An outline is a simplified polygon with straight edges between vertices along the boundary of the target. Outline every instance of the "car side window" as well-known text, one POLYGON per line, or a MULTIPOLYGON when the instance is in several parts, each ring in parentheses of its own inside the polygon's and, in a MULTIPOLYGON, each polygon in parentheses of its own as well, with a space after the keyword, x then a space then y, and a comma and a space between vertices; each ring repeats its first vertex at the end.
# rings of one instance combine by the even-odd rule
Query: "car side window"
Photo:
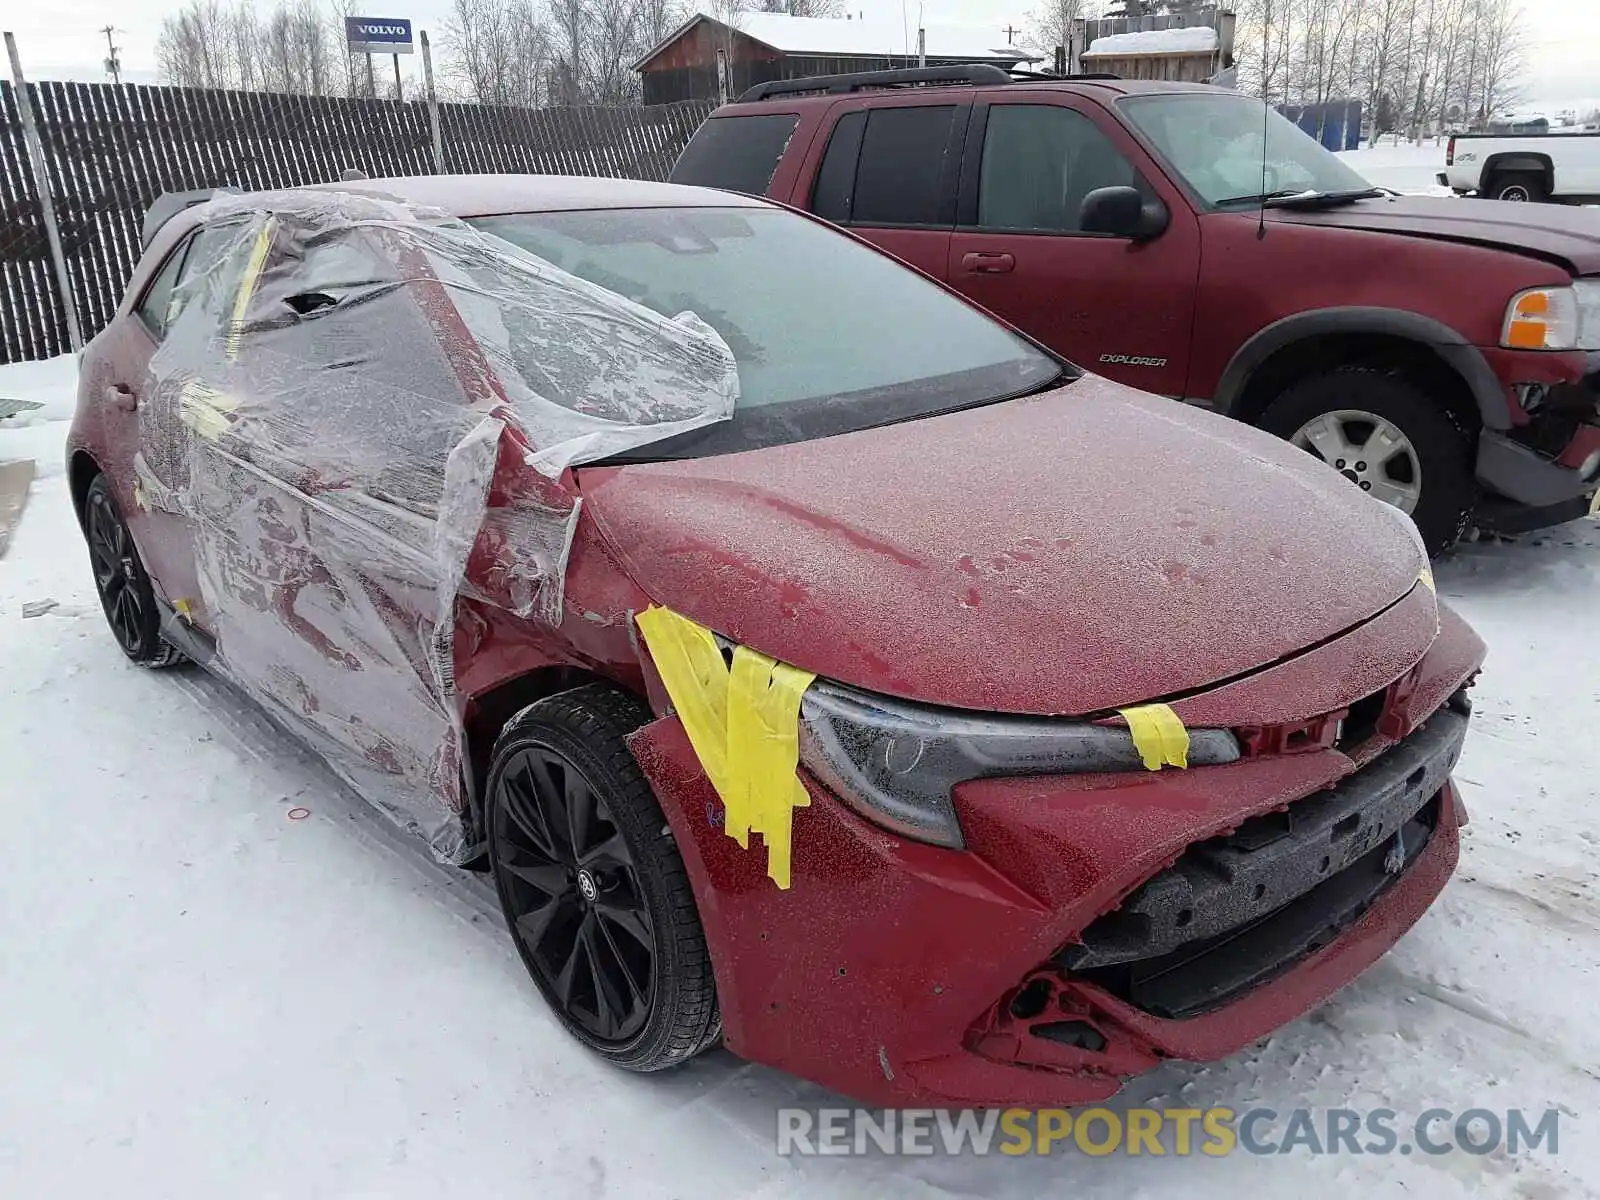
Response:
POLYGON ((173 249, 148 287, 136 310, 137 315, 157 341, 162 340, 176 313, 173 301, 175 290, 183 264, 193 239, 188 237, 173 249))
POLYGON ((942 183, 956 107, 951 105, 870 109, 861 138, 849 222, 860 225, 924 226, 941 224, 942 183))
POLYGON ((1131 186, 1146 190, 1137 170, 1089 117, 1069 108, 1047 105, 997 104, 989 107, 981 159, 977 222, 984 229, 1072 234, 1081 232, 1081 210, 1084 198, 1099 187, 1131 186))

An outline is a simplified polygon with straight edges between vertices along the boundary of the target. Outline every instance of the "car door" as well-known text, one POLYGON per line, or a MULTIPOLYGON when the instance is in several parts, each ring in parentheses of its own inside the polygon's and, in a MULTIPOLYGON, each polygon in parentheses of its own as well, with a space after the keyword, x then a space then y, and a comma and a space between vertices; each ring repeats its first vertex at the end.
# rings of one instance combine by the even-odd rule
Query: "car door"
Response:
POLYGON ((168 338, 191 296, 198 262, 212 258, 221 232, 203 227, 185 234, 171 247, 126 315, 115 319, 102 336, 113 341, 108 353, 96 357, 103 364, 101 416, 109 476, 118 482, 121 506, 143 561, 160 595, 171 605, 198 616, 199 589, 194 566, 191 525, 172 497, 161 503, 151 474, 153 461, 164 459, 159 446, 164 442, 156 409, 151 407, 157 385, 151 363, 168 338))
POLYGON ((937 279, 945 279, 951 233, 955 217, 955 192, 962 141, 971 104, 951 101, 920 101, 896 97, 892 102, 877 98, 841 102, 830 113, 832 128, 809 152, 813 159, 806 174, 813 178, 809 206, 812 212, 859 235, 937 279))
POLYGON ((303 734, 362 794, 390 810, 415 817, 429 838, 446 822, 436 797, 457 787, 452 724, 441 682, 454 668, 437 653, 450 634, 441 624, 439 509, 452 453, 482 417, 465 403, 463 388, 413 299, 424 287, 406 285, 392 260, 356 224, 282 212, 272 219, 271 252, 245 283, 230 311, 226 354, 211 354, 204 379, 214 402, 185 401, 191 439, 197 556, 222 666, 243 688, 303 734))
POLYGON ((1199 227, 1189 206, 1128 135, 1090 102, 1036 91, 1012 100, 979 103, 969 122, 960 176, 957 222, 948 254, 948 283, 1081 366, 1133 386, 1172 397, 1184 397, 1200 259, 1199 227), (1145 240, 1083 232, 1080 218, 1083 199, 1096 188, 1128 185, 1165 206, 1169 223, 1160 235, 1145 240))

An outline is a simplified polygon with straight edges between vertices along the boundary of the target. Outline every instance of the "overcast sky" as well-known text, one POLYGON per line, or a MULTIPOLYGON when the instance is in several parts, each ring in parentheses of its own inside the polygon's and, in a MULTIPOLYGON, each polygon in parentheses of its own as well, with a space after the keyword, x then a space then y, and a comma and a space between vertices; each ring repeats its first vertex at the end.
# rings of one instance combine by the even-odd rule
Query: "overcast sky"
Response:
MULTIPOLYGON (((33 78, 104 79, 100 64, 105 52, 103 26, 114 23, 128 79, 143 82, 154 81, 154 42, 161 18, 176 7, 172 0, 6 0, 0 22, 16 34, 25 71, 33 78)), ((1522 0, 1528 24, 1527 107, 1565 107, 1586 102, 1600 106, 1600 0, 1522 0)), ((998 39, 1007 25, 1021 25, 1033 0, 925 0, 926 20, 993 25, 998 39)), ((376 0, 371 16, 408 17, 437 39, 449 0, 376 0)), ((857 9, 900 12, 898 0, 845 0, 857 9)), ((918 0, 908 0, 911 28, 915 28, 918 0)), ((419 63, 406 62, 406 75, 416 73, 419 63)))

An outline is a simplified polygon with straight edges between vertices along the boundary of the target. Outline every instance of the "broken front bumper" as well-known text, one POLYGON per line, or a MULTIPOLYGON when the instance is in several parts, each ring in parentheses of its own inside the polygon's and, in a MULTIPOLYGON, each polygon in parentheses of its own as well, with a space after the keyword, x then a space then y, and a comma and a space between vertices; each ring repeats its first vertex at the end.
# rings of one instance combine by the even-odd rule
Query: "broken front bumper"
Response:
MULTIPOLYGON (((870 1104, 952 1106, 1086 1103, 1111 1095, 1124 1078, 1169 1057, 1208 1059, 1227 1055, 1307 1011, 1372 963, 1426 910, 1455 867, 1462 813, 1447 781, 1465 716, 1443 707, 1482 663, 1482 643, 1446 609, 1431 648, 1389 703, 1395 717, 1346 751, 1322 746, 1192 770, 973 781, 955 790, 968 850, 924 845, 884 832, 808 780, 811 804, 794 815, 793 888, 781 892, 766 878, 763 853, 745 850, 723 833, 721 807, 675 717, 662 718, 638 732, 630 743, 660 799, 694 885, 717 979, 727 1047, 742 1056, 814 1080, 870 1104), (1122 911, 1150 918, 1148 947, 1164 957, 1181 919, 1213 940, 1264 929, 1273 943, 1223 980, 1150 968, 1151 955, 1115 954, 1106 922, 1122 911), (1255 839, 1286 809, 1303 835, 1254 859, 1239 888, 1213 892, 1191 879, 1189 905, 1174 900, 1170 874, 1218 839, 1255 839), (1260 883, 1286 893, 1261 913, 1280 924, 1227 924, 1260 883), (1346 888, 1342 896, 1294 883, 1303 869, 1346 888), (1403 831, 1400 870, 1384 872, 1396 820, 1403 831), (1293 900, 1315 894, 1319 903, 1292 913, 1293 900), (1308 869, 1301 860, 1314 844, 1326 847, 1308 869)), ((1412 664, 1383 665, 1384 632, 1411 615, 1399 604, 1383 618, 1282 666, 1217 691, 1237 711, 1272 709, 1304 720, 1302 678, 1339 679, 1363 696, 1412 664)))

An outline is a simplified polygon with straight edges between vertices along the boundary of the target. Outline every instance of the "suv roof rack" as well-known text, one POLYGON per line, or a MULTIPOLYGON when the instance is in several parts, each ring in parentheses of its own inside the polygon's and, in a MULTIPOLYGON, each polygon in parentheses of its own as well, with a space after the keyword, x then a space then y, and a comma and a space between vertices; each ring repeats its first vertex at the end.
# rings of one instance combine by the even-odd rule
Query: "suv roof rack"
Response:
POLYGON ((873 88, 964 84, 974 86, 1004 85, 1013 81, 1013 77, 1000 67, 991 64, 975 63, 944 66, 860 72, 771 81, 756 84, 738 98, 740 104, 776 97, 810 93, 844 94, 873 88))
POLYGON ((1095 72, 1060 75, 1049 72, 1036 71, 1013 67, 1009 73, 1012 78, 1033 81, 1119 81, 1122 77, 1118 74, 1106 72, 1095 72))

